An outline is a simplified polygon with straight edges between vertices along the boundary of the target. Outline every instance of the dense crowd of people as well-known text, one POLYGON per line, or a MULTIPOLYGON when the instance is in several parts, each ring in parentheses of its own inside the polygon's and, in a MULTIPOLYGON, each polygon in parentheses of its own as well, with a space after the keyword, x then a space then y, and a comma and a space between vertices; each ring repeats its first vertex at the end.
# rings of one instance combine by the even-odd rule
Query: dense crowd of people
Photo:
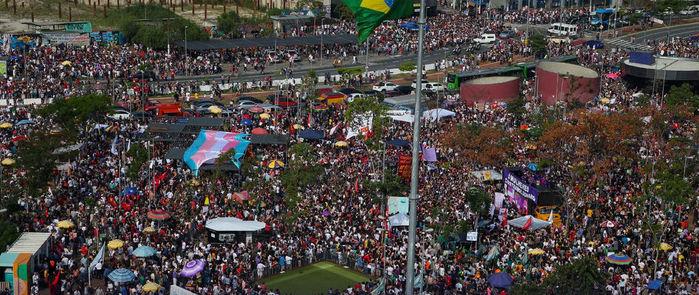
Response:
MULTIPOLYGON (((204 172, 197 176, 179 160, 165 157, 172 144, 148 140, 147 125, 160 119, 113 120, 95 115, 75 134, 82 145, 52 175, 50 189, 38 196, 21 196, 18 201, 26 213, 12 218, 22 231, 51 232, 50 254, 34 267, 32 294, 48 287, 50 294, 145 294, 143 287, 149 282, 159 284, 158 294, 167 294, 171 284, 199 294, 282 294, 279 290, 268 288, 260 279, 321 260, 328 260, 353 268, 371 278, 364 282, 328 292, 332 294, 370 294, 377 287, 389 294, 404 294, 408 233, 404 226, 388 226, 384 200, 368 184, 380 180, 385 165, 392 174, 399 169, 399 158, 410 153, 407 148, 388 144, 379 152, 370 148, 362 136, 347 138, 351 126, 346 121, 344 103, 300 115, 293 109, 262 114, 240 108, 217 129, 248 134, 258 127, 273 135, 289 135, 290 145, 251 145, 240 172, 204 172), (289 147, 304 142, 312 155, 305 165, 323 168, 315 181, 300 190, 296 203, 281 178, 285 168, 271 167, 270 162, 302 163, 289 147), (250 240, 221 243, 211 240, 205 227, 207 220, 223 216, 263 222, 267 225, 250 240), (183 276, 181 271, 190 260, 203 259, 206 267, 194 276, 183 276), (108 275, 118 269, 130 270, 136 277, 128 283, 114 283, 108 275), (128 168, 138 162, 131 150, 138 147, 148 151, 148 160, 130 174, 128 168), (89 270, 101 246, 118 238, 124 245, 110 246, 93 271, 89 270), (324 131, 322 140, 305 140, 298 137, 301 128, 324 131), (135 258, 133 251, 140 246, 152 246, 158 253, 148 258, 135 258), (147 216, 156 209, 166 212, 170 217, 159 221, 147 216), (337 147, 337 141, 348 141, 348 147, 337 147), (59 221, 70 221, 73 226, 59 226, 59 221), (251 200, 238 197, 245 190, 251 200)), ((419 288, 433 294, 501 294, 487 279, 496 272, 508 272, 517 284, 539 284, 560 266, 591 256, 608 279, 599 282, 598 291, 608 294, 642 294, 652 280, 661 280, 661 294, 697 294, 698 250, 692 216, 699 214, 696 207, 660 205, 651 198, 639 201, 649 177, 642 172, 645 162, 633 162, 628 169, 612 169, 585 179, 574 177, 574 153, 558 152, 552 164, 538 176, 566 191, 562 224, 535 231, 520 230, 506 223, 522 213, 509 198, 485 215, 470 206, 468 188, 478 187, 492 198, 502 191, 502 183, 485 182, 471 172, 505 168, 467 159, 444 139, 466 125, 501 129, 512 143, 505 162, 525 170, 538 156, 530 147, 533 142, 518 132, 524 125, 536 125, 539 116, 547 109, 565 109, 567 105, 545 106, 537 95, 532 77, 523 81, 524 113, 515 114, 503 104, 470 106, 463 103, 455 93, 439 98, 440 106, 454 112, 454 117, 423 123, 420 141, 424 147, 435 147, 438 158, 435 164, 421 165, 415 271, 421 277, 419 288), (465 244, 449 235, 444 225, 480 227, 478 244, 465 244), (672 248, 659 250, 645 223, 662 224, 659 236, 672 248), (604 261, 609 253, 623 253, 633 260, 626 266, 613 265, 604 261), (544 254, 531 255, 529 249, 539 248, 544 254)), ((134 94, 175 94, 189 102, 191 93, 198 92, 199 82, 172 80, 178 76, 260 71, 270 65, 270 55, 260 48, 194 52, 165 52, 134 45, 90 46, 86 48, 48 47, 3 51, 10 57, 7 76, 2 78, 0 97, 5 99, 70 97, 100 90, 122 101, 134 94), (132 77, 151 70, 161 81, 130 83, 132 77)), ((501 31, 507 22, 549 23, 583 13, 575 10, 555 11, 531 10, 489 15, 491 19, 442 14, 429 18, 426 51, 457 47, 486 30, 501 31)), ((8 107, 0 119, 15 125, 0 132, 3 157, 17 157, 17 145, 42 131, 57 130, 56 118, 39 116, 34 108, 8 107)), ((484 51, 453 56, 437 62, 440 69, 476 69, 481 62, 511 63, 515 57, 532 55, 521 34, 499 42, 484 51)), ((600 97, 584 106, 585 112, 610 114, 630 112, 639 109, 639 90, 622 79, 603 76, 600 97)), ((579 63, 603 74, 616 71, 627 51, 612 49, 596 49, 553 42, 546 45, 549 56, 576 55, 579 63)), ((399 28, 399 23, 383 23, 369 41, 370 51, 384 56, 415 52, 417 33, 399 28)), ((660 55, 697 58, 697 41, 677 38, 653 44, 660 55)), ((646 129, 638 139, 638 152, 658 156, 663 153, 659 136, 646 129)), ((412 124, 396 121, 387 123, 382 140, 397 139, 412 141, 412 124)), ((4 169, 2 186, 21 187, 29 171, 4 169)), ((324 46, 325 56, 350 57, 361 53, 362 46, 324 46)), ((679 122, 672 135, 696 140, 696 117, 679 122)), ((315 28, 319 34, 352 33, 353 25, 340 22, 315 28)), ((319 48, 310 46, 292 48, 301 57, 318 56, 319 48)), ((567 113, 557 120, 564 124, 576 122, 576 116, 567 113)), ((212 82, 231 85, 231 74, 212 82)), ((650 104, 660 104, 663 95, 658 92, 650 104)), ((290 96, 302 95, 291 85, 287 90, 290 96)), ((358 77, 352 84, 379 79, 358 77)), ((270 78, 256 85, 272 84, 270 78)), ((691 180, 697 171, 688 171, 691 180)))

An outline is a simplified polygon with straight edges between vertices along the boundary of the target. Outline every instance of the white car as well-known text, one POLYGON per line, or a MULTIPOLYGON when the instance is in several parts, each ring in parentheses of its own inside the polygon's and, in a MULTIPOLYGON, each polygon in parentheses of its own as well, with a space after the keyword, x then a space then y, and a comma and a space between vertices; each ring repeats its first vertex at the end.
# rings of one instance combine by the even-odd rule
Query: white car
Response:
MULTIPOLYGON (((423 90, 424 88, 427 83, 431 83, 427 80, 422 80, 422 83, 421 86, 423 90)), ((411 86, 413 89, 417 89, 417 87, 416 80, 413 80, 411 86)))
POLYGON ((483 33, 485 34, 481 34, 481 37, 473 39, 473 41, 482 44, 489 44, 495 42, 497 39, 495 34, 491 33, 483 33))
POLYGON ((108 117, 115 120, 126 120, 131 118, 131 114, 129 111, 121 109, 116 109, 110 114, 106 116, 108 117))
POLYGON ((441 92, 445 91, 445 88, 443 84, 435 82, 431 82, 422 85, 423 90, 428 91, 437 92, 441 92))
POLYGON ((380 82, 380 83, 373 85, 372 90, 380 92, 393 91, 399 86, 391 82, 380 82))
POLYGON ((359 98, 363 98, 366 96, 362 93, 351 93, 350 95, 349 93, 347 100, 348 102, 352 102, 355 99, 359 98))

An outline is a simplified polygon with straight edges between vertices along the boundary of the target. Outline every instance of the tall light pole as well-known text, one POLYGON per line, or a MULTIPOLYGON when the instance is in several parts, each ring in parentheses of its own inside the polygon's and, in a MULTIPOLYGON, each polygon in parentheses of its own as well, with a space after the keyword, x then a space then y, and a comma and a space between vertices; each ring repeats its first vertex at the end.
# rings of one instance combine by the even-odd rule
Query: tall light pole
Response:
POLYGON ((184 34, 184 39, 185 57, 185 76, 188 76, 188 60, 187 41, 187 32, 188 26, 185 25, 184 34))
POLYGON ((422 86, 423 49, 425 28, 425 10, 426 0, 420 0, 420 11, 418 23, 419 29, 418 52, 417 66, 415 112, 413 125, 412 154, 412 162, 409 204, 409 228, 408 245, 406 279, 406 294, 413 295, 414 283, 414 270, 415 252, 416 232, 418 191, 419 171, 420 119, 421 111, 420 109, 422 86))
POLYGON ((320 64, 322 67, 323 61, 323 47, 324 23, 324 17, 325 16, 321 17, 321 25, 320 44, 320 64))

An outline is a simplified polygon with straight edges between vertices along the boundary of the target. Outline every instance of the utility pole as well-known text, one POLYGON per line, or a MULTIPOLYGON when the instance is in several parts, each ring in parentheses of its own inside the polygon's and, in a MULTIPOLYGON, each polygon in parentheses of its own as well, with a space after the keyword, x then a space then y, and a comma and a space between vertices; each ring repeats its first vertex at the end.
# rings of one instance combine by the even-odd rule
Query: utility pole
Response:
POLYGON ((413 295, 414 283, 415 276, 414 271, 416 232, 418 190, 419 172, 420 118, 421 112, 420 108, 421 100, 422 85, 423 50, 425 27, 425 10, 426 0, 420 0, 420 11, 418 23, 419 29, 418 50, 416 87, 415 112, 413 125, 412 152, 412 162, 409 204, 409 228, 408 245, 405 295, 413 295))

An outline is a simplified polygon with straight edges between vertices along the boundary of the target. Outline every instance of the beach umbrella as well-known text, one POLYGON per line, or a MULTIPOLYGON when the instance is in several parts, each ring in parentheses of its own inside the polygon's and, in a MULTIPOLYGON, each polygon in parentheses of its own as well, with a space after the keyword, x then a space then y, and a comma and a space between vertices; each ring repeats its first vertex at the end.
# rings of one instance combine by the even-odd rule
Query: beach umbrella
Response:
POLYGON ((263 113, 258 116, 262 119, 269 119, 271 116, 267 113, 263 113))
POLYGON ((242 203, 242 202, 250 199, 250 196, 248 192, 247 191, 243 191, 241 192, 235 192, 233 195, 234 198, 238 201, 242 203))
POLYGON ((6 122, 2 122, 4 123, 0 123, 0 128, 3 129, 7 129, 12 127, 13 125, 12 123, 6 122))
POLYGON ((303 128, 305 127, 299 124, 294 124, 292 127, 297 130, 301 129, 305 129, 303 128))
POLYGON ((15 125, 18 126, 31 124, 35 123, 33 121, 28 119, 26 119, 18 121, 15 125))
POLYGON ((203 270, 205 266, 205 262, 200 259, 196 259, 198 260, 193 260, 186 263, 186 264, 180 273, 181 276, 190 278, 193 277, 203 270))
POLYGON ((605 104, 611 103, 609 102, 611 101, 607 98, 602 98, 601 100, 600 98, 600 103, 605 104))
POLYGON ((143 233, 148 234, 152 234, 156 232, 156 229, 154 227, 148 226, 150 227, 147 227, 143 229, 143 233))
POLYGON ((114 282, 119 283, 123 283, 132 281, 135 277, 134 273, 130 270, 123 268, 119 268, 109 273, 108 278, 114 282))
POLYGON ((339 147, 347 147, 348 145, 349 144, 345 141, 339 141, 334 143, 334 146, 339 147))
POLYGON ((138 193, 138 189, 134 187, 128 187, 122 191, 122 195, 127 196, 137 195, 138 193))
POLYGON ((654 279, 648 283, 647 288, 650 290, 658 290, 660 289, 662 285, 662 281, 658 279, 654 279))
POLYGON ((257 127, 251 130, 251 134, 256 135, 264 135, 268 134, 268 131, 266 129, 257 127))
POLYGON ((618 265, 626 265, 630 264, 632 260, 629 256, 622 254, 610 254, 612 255, 608 255, 605 259, 608 263, 618 265))
POLYGON ((148 281, 142 288, 142 290, 145 292, 156 292, 162 287, 158 284, 153 282, 148 281))
POLYGON ((495 288, 508 289, 512 286, 513 282, 513 279, 508 273, 504 272, 499 272, 492 275, 488 278, 488 281, 491 286, 495 288))
POLYGON ((132 255, 136 257, 143 258, 153 256, 157 254, 157 250, 149 246, 141 246, 133 250, 132 255))
POLYGON ((528 252, 529 255, 534 255, 532 256, 541 255, 545 253, 546 252, 542 249, 538 248, 532 248, 534 249, 529 249, 528 252))
POLYGON ((252 120, 248 119, 243 119, 242 121, 241 119, 241 124, 247 126, 252 125, 252 120))
POLYGON ((617 224, 613 221, 608 220, 603 222, 600 225, 600 227, 605 228, 614 228, 617 224))
POLYGON ((56 226, 61 229, 66 229, 74 227, 74 223, 70 220, 61 220, 63 221, 59 221, 56 226))
POLYGON ((108 248, 113 250, 116 249, 123 247, 124 243, 125 242, 119 239, 115 239, 108 242, 107 246, 108 248))
POLYGON ((222 111, 223 110, 219 107, 215 105, 208 107, 208 111, 213 114, 220 114, 222 111))
POLYGON ((65 61, 61 62, 61 65, 65 66, 69 66, 72 65, 72 62, 67 60, 63 60, 65 61))
POLYGON ((268 164, 268 168, 273 169, 283 168, 285 164, 282 161, 278 160, 273 160, 268 164))
POLYGON ((152 220, 156 220, 160 221, 165 220, 170 218, 171 216, 169 213, 164 210, 160 209, 155 209, 147 212, 147 217, 152 220))
POLYGON ((263 107, 255 106, 250 108, 249 107, 249 111, 253 113, 263 113, 264 111, 263 107))
POLYGON ((670 244, 663 242, 659 245, 659 249, 663 251, 667 251, 672 249, 673 248, 670 244))
POLYGON ((7 166, 15 164, 17 162, 13 159, 9 158, 7 158, 3 159, 0 163, 3 165, 6 165, 7 166))

